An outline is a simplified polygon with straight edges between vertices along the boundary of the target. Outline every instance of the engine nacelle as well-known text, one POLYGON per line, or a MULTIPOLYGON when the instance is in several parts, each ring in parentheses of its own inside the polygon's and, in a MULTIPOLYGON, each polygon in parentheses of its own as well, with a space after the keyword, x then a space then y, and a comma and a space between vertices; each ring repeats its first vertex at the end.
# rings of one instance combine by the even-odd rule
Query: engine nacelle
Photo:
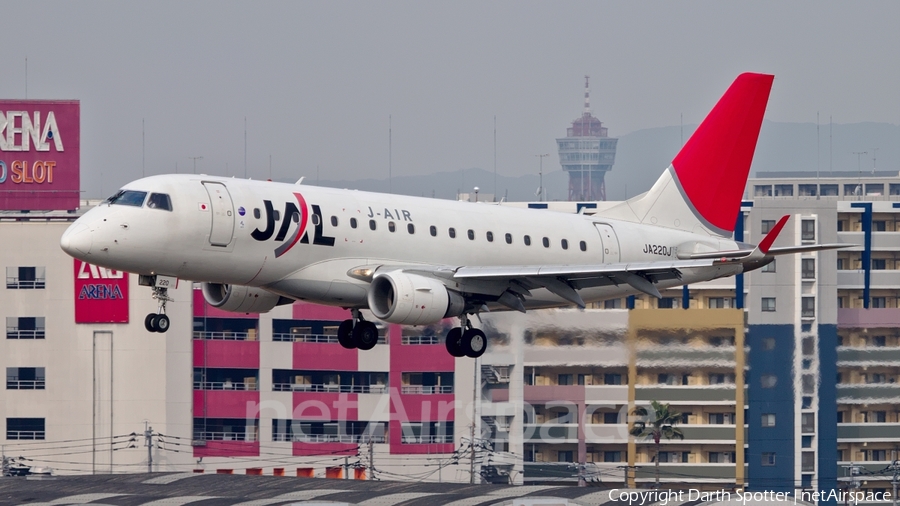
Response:
POLYGON ((459 293, 447 289, 445 285, 436 279, 413 274, 407 274, 400 271, 392 271, 377 274, 372 281, 367 296, 369 307, 375 316, 381 320, 396 324, 418 325, 435 323, 444 318, 461 315, 465 307, 465 301, 459 293))
POLYGON ((276 306, 286 303, 281 296, 262 289, 238 285, 233 285, 214 283, 202 283, 202 292, 206 301, 212 306, 225 311, 240 313, 259 313, 268 312, 276 306))

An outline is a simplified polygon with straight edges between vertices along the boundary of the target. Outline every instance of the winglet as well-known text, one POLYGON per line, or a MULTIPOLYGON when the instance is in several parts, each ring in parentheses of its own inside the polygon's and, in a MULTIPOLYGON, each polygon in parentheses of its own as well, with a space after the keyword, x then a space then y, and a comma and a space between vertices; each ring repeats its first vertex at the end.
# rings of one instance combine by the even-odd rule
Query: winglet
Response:
POLYGON ((760 252, 767 254, 772 245, 788 220, 790 215, 784 215, 762 240, 757 247, 760 252))

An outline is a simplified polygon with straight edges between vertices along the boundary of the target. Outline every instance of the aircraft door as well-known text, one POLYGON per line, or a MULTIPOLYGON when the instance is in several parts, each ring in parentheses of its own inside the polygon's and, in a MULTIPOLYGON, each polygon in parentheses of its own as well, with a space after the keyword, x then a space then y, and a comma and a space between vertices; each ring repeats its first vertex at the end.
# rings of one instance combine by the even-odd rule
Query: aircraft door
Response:
POLYGON ((209 196, 210 202, 212 220, 209 241, 212 246, 224 247, 229 245, 233 238, 234 226, 235 222, 234 213, 233 202, 229 193, 224 184, 216 182, 202 182, 209 196))
POLYGON ((601 237, 603 245, 603 252, 604 254, 603 263, 614 263, 619 262, 620 258, 619 249, 619 242, 614 230, 609 224, 601 223, 594 223, 601 237))

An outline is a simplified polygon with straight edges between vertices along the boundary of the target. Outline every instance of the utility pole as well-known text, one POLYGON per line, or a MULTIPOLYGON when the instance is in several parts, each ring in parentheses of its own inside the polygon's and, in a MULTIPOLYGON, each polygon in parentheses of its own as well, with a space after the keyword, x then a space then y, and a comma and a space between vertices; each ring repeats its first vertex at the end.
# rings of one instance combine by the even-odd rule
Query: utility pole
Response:
POLYGON ((861 163, 860 165, 861 155, 867 154, 867 151, 860 151, 856 152, 851 152, 857 156, 858 160, 858 185, 857 189, 858 193, 857 195, 859 200, 861 199, 861 195, 864 193, 861 184, 861 163))
POLYGON ((374 455, 373 434, 370 434, 369 439, 369 472, 370 474, 369 479, 374 481, 375 477, 374 455))
POLYGON ((152 474, 152 458, 153 436, 153 431, 152 427, 149 427, 148 422, 145 422, 145 430, 144 434, 145 438, 145 444, 148 450, 148 467, 147 472, 152 474))
POLYGON ((345 455, 344 462, 344 479, 349 479, 349 457, 345 455))
POLYGON ((539 157, 540 161, 540 167, 539 172, 540 178, 539 197, 539 201, 543 202, 544 198, 544 190, 542 180, 542 164, 543 158, 549 156, 549 154, 537 154, 536 157, 539 157))
POLYGON ((900 485, 900 461, 898 457, 896 449, 893 453, 894 453, 894 459, 891 464, 890 468, 893 472, 892 481, 891 480, 893 490, 892 501, 893 506, 898 506, 898 500, 897 496, 898 490, 898 485, 900 485))
POLYGON ((5 446, 0 446, 0 478, 7 476, 9 467, 7 459, 5 455, 5 446))

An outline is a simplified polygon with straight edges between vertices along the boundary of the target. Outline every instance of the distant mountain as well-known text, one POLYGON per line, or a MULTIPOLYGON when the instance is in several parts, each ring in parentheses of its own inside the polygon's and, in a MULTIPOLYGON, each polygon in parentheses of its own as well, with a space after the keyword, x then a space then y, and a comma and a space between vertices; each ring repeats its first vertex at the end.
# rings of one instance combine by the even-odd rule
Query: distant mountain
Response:
MULTIPOLYGON (((900 125, 881 123, 835 124, 831 130, 827 123, 819 124, 818 143, 815 123, 784 123, 764 121, 750 177, 758 171, 817 171, 824 178, 831 169, 838 171, 872 170, 874 162, 878 170, 900 170, 900 125), (855 152, 868 152, 859 156, 859 164, 855 152)), ((679 126, 639 130, 619 137, 615 164, 606 181, 608 200, 620 200, 647 191, 679 150, 682 142, 682 131, 679 126)), ((394 193, 455 200, 458 193, 467 193, 477 186, 483 195, 494 193, 494 173, 476 167, 418 176, 401 176, 393 178, 389 185, 394 193)), ((540 184, 538 174, 519 176, 497 175, 498 200, 505 195, 509 201, 534 201, 540 184)), ((562 170, 544 173, 543 181, 548 201, 567 199, 568 177, 562 170)), ((389 182, 385 179, 366 179, 353 181, 319 181, 321 186, 388 192, 389 182)), ((684 139, 688 139, 696 126, 684 126, 684 139)))

